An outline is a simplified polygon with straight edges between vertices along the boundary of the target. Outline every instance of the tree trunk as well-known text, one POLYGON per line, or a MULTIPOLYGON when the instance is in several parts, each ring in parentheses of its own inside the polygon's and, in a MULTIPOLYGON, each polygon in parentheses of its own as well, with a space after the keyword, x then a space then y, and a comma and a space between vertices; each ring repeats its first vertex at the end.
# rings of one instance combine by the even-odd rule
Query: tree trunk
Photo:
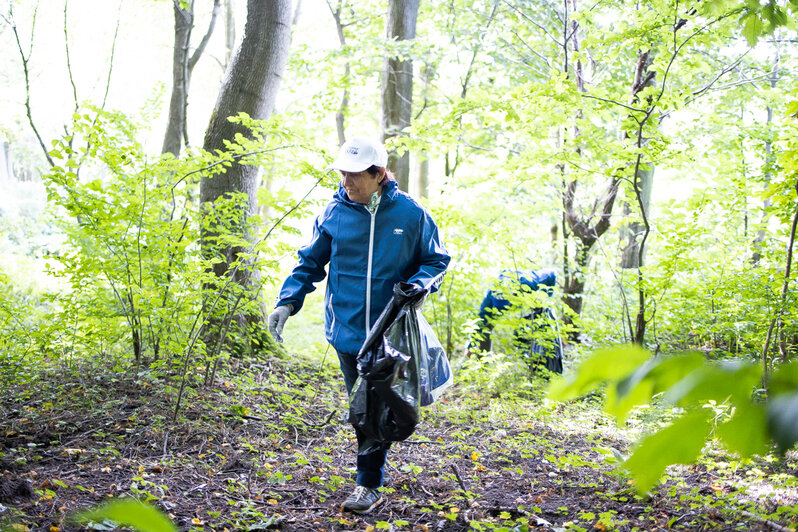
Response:
POLYGON ((419 157, 418 168, 418 174, 416 180, 416 188, 415 193, 418 198, 428 198, 429 194, 429 157, 427 152, 422 152, 417 156, 419 157))
POLYGON ((187 116, 188 95, 191 75, 193 69, 202 54, 215 26, 215 21, 219 10, 220 0, 215 0, 210 23, 208 30, 193 55, 189 55, 191 34, 194 26, 194 0, 185 3, 185 8, 181 8, 181 2, 174 1, 174 30, 175 38, 173 47, 172 90, 166 131, 162 148, 162 153, 172 153, 175 157, 179 156, 182 143, 188 145, 187 116))
MULTIPOLYGON (((611 216, 618 190, 620 176, 616 175, 612 177, 603 196, 595 200, 590 214, 583 215, 576 210, 575 197, 578 183, 575 179, 569 182, 565 167, 560 165, 558 169, 563 178, 563 231, 564 235, 563 280, 563 301, 577 316, 581 315, 587 270, 591 249, 598 239, 609 229, 611 216), (575 254, 573 265, 569 263, 567 239, 569 235, 573 236, 575 243, 575 254)), ((563 20, 563 70, 575 84, 578 92, 585 93, 583 66, 580 60, 576 60, 572 67, 569 62, 569 45, 577 56, 580 50, 578 21, 569 15, 577 11, 577 0, 569 0, 564 3, 566 8, 563 20)), ((578 340, 578 333, 573 315, 565 314, 564 323, 571 326, 569 336, 571 340, 578 340)), ((583 156, 578 142, 574 152, 577 157, 583 156)), ((576 124, 573 129, 573 137, 578 139, 579 131, 576 124)), ((576 111, 575 118, 579 118, 582 113, 581 109, 576 111)))
MULTIPOLYGON (((413 78, 413 69, 412 60, 407 59, 403 60, 395 56, 385 58, 381 83, 382 109, 381 116, 382 122, 383 140, 398 136, 406 135, 406 129, 411 125, 413 78)), ((387 39, 393 41, 411 40, 415 38, 416 24, 420 0, 389 0, 386 33, 387 39)), ((388 166, 394 174, 401 189, 407 191, 409 187, 410 153, 406 151, 400 158, 394 153, 390 155, 388 166)))
POLYGON ((167 126, 162 149, 162 153, 171 153, 177 157, 181 150, 185 120, 186 106, 189 81, 188 63, 190 38, 194 20, 193 0, 187 3, 185 8, 181 8, 180 2, 174 2, 174 32, 175 38, 173 48, 172 83, 172 88, 167 126))
MULTIPOLYGON (((247 136, 249 132, 245 127, 230 122, 227 118, 243 112, 256 119, 266 119, 273 111, 277 94, 288 57, 291 25, 291 0, 249 0, 243 39, 229 66, 205 135, 203 148, 210 152, 225 150, 225 141, 232 141, 237 133, 247 136)), ((246 203, 236 224, 236 230, 250 239, 248 218, 257 212, 258 167, 233 163, 225 172, 211 177, 203 175, 200 185, 200 199, 206 219, 213 219, 213 203, 236 193, 245 193, 246 203)), ((213 245, 215 233, 203 226, 202 241, 205 256, 222 258, 221 263, 214 265, 214 273, 220 277, 230 276, 229 266, 244 249, 213 245)), ((259 279, 254 265, 250 263, 235 272, 234 279, 246 292, 259 279)), ((238 318, 251 322, 258 317, 249 315, 238 318)))
POLYGON ((235 21, 232 4, 232 0, 225 0, 225 48, 226 52, 225 54, 224 69, 226 70, 232 57, 234 51, 236 34, 235 29, 235 21))
MULTIPOLYGON (((589 264, 590 254, 589 255, 590 247, 586 247, 581 241, 577 241, 576 246, 577 250, 573 265, 569 270, 568 274, 564 277, 563 286, 563 299, 565 304, 577 315, 581 315, 583 303, 583 296, 585 285, 585 274, 589 264)), ((565 323, 569 325, 574 325, 573 320, 570 316, 566 315, 564 319, 565 323)))
MULTIPOLYGON (((621 268, 626 269, 635 269, 641 267, 640 257, 645 255, 645 250, 640 250, 640 240, 642 235, 645 230, 644 224, 636 220, 629 223, 621 229, 621 238, 626 240, 621 257, 621 268)), ((652 165, 640 169, 638 174, 642 205, 647 217, 650 212, 651 191, 653 184, 654 166, 652 165)), ((633 209, 633 203, 626 201, 623 210, 624 217, 629 217, 633 209)))
MULTIPOLYGON (((418 153, 418 172, 415 193, 419 198, 428 198, 429 192, 429 154, 425 151, 418 153)), ((416 114, 416 118, 426 109, 428 97, 431 90, 431 85, 435 72, 435 67, 427 62, 421 69, 421 76, 423 83, 423 87, 421 92, 422 98, 422 109, 416 114)))
MULTIPOLYGON (((225 150, 224 142, 232 140, 237 133, 248 135, 248 131, 242 126, 230 122, 227 118, 243 112, 256 119, 265 119, 272 113, 288 55, 291 24, 291 0, 274 0, 267 2, 248 0, 248 10, 243 40, 228 69, 206 132, 203 147, 206 151, 225 150)), ((249 213, 256 212, 257 167, 234 164, 226 173, 212 178, 203 178, 201 182, 201 202, 211 202, 224 195, 234 192, 245 192, 249 196, 249 213)))
POLYGON ((11 155, 10 150, 10 146, 8 142, 4 140, 5 141, 0 142, 0 182, 5 180, 10 181, 14 175, 12 167, 11 155))
MULTIPOLYGON (((336 130, 338 138, 339 146, 344 144, 346 140, 346 126, 345 122, 349 103, 349 88, 351 67, 349 62, 344 63, 343 82, 343 87, 341 99, 335 119, 336 123, 336 130)), ((344 24, 342 21, 342 12, 344 5, 343 0, 339 0, 335 9, 333 9, 331 3, 327 2, 334 20, 339 41, 342 48, 346 46, 346 39, 344 31, 344 24)))
MULTIPOLYGON (((769 186, 772 179, 772 169, 774 164, 772 131, 773 113, 772 107, 768 104, 767 109, 766 132, 766 137, 764 145, 766 155, 765 158, 764 185, 766 191, 769 186)), ((772 201, 768 195, 763 201, 763 211, 760 225, 752 245, 753 251, 751 258, 751 263, 756 266, 761 259, 763 244, 766 234, 765 229, 769 216, 769 210, 772 205, 772 201)), ((773 62, 770 77, 770 87, 775 89, 778 79, 779 56, 777 54, 773 62)))

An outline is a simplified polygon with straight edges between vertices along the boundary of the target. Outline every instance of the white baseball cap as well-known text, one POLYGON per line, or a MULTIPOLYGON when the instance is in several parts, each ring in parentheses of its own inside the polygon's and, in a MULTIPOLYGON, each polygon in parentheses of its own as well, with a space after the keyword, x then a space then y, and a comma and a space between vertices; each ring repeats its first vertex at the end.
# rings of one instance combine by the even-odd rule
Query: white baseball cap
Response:
POLYGON ((366 137, 354 137, 343 144, 338 155, 332 164, 327 168, 347 172, 361 172, 372 166, 386 167, 388 160, 388 154, 382 143, 378 142, 366 137))

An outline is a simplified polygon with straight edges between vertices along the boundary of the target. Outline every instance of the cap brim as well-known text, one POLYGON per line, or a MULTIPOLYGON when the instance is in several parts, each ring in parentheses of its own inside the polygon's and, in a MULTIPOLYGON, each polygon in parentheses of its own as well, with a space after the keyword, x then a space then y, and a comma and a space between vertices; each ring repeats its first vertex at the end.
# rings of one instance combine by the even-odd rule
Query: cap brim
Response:
POLYGON ((373 165, 345 157, 338 157, 332 164, 327 167, 327 170, 335 169, 336 170, 348 172, 361 172, 373 165))

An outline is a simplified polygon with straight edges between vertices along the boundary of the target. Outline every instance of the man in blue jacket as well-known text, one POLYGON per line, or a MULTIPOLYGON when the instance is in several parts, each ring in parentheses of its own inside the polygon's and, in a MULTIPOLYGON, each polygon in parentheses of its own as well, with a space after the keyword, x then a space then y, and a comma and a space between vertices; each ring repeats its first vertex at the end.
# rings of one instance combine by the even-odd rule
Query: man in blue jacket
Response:
MULTIPOLYGON (((440 239, 436 225, 428 211, 399 188, 391 173, 386 170, 388 155, 382 144, 364 137, 355 137, 344 144, 330 168, 340 171, 341 183, 331 202, 316 220, 311 242, 298 251, 299 261, 282 286, 274 312, 268 318, 270 332, 280 342, 285 319, 301 310, 305 296, 326 276, 325 267, 330 264, 325 299, 325 337, 337 351, 347 391, 349 394, 358 376, 356 356, 366 338, 368 332, 390 300, 394 284, 398 282, 413 283, 432 292, 439 287, 450 258, 440 239)), ((357 457, 356 488, 343 504, 343 509, 363 514, 369 512, 382 501, 381 487, 387 448, 357 457)), ((362 443, 363 437, 358 431, 358 443, 362 443)))

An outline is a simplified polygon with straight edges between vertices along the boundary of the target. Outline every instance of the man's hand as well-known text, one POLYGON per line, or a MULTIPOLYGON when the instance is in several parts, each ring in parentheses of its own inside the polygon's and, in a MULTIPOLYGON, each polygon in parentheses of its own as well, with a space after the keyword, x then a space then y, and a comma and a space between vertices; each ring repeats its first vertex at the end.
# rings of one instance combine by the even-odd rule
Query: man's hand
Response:
POLYGON ((293 307, 290 303, 276 308, 269 316, 267 320, 269 331, 276 341, 280 343, 283 343, 282 333, 284 325, 289 316, 293 310, 293 307))

